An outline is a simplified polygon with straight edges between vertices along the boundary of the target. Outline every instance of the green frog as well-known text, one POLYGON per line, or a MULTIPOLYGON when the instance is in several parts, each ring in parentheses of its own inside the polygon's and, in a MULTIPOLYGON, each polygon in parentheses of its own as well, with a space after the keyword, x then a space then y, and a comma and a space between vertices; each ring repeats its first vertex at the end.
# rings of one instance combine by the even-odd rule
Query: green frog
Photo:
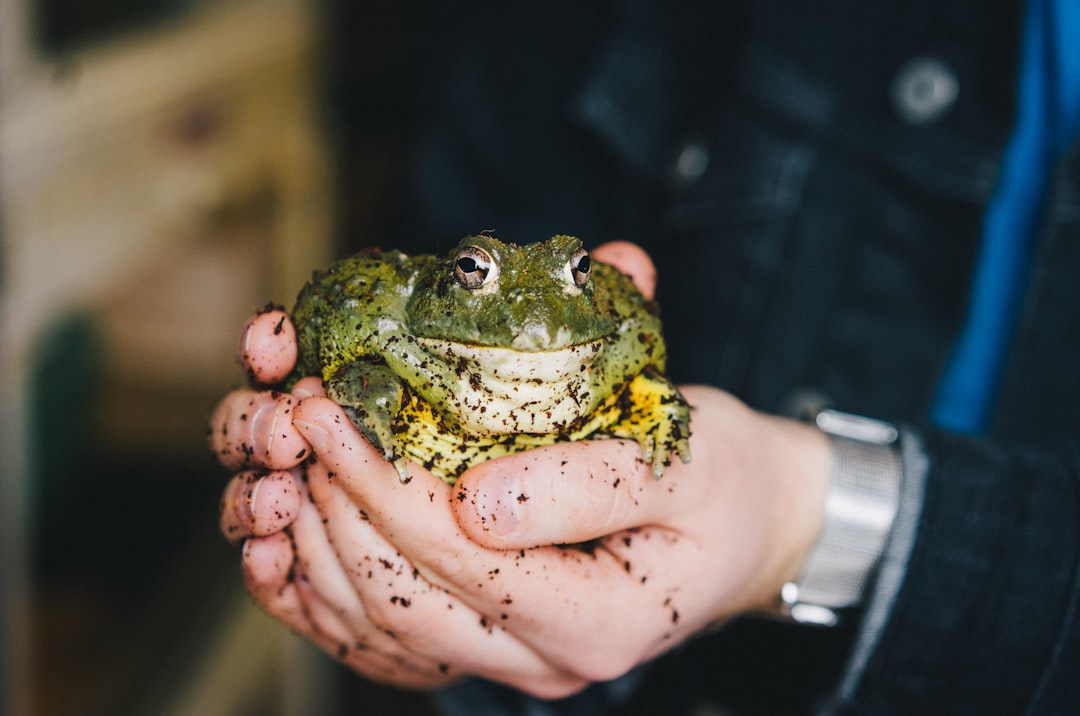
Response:
POLYGON ((403 481, 410 479, 406 462, 414 461, 451 485, 465 469, 487 459, 558 441, 611 437, 636 440, 655 477, 660 477, 675 455, 689 462, 689 406, 675 385, 664 376, 665 350, 657 308, 634 287, 632 280, 611 266, 592 260, 577 237, 558 235, 545 242, 518 246, 485 234, 467 237, 445 257, 376 250, 364 251, 317 272, 300 293, 292 316, 298 332, 299 361, 294 376, 321 375, 330 398, 341 405, 357 428, 397 469, 403 481))

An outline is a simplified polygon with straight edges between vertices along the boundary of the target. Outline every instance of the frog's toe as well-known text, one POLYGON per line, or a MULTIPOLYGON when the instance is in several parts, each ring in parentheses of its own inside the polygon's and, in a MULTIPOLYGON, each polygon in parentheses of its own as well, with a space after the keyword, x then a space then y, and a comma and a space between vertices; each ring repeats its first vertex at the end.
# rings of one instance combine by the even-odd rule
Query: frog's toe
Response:
POLYGON ((650 433, 640 438, 639 443, 642 460, 646 463, 654 463, 656 454, 655 448, 656 444, 654 436, 650 433))
POLYGON ((382 456, 387 461, 395 464, 400 475, 407 476, 407 470, 404 466, 403 452, 399 447, 392 434, 380 424, 369 419, 370 414, 360 406, 343 406, 346 414, 352 423, 364 437, 382 456))
POLYGON ((659 479, 672 462, 676 453, 684 464, 691 462, 691 456, 689 442, 689 434, 682 423, 676 422, 671 425, 669 429, 662 429, 650 439, 653 443, 652 457, 646 457, 646 461, 652 464, 654 477, 659 479))
POLYGON ((688 425, 681 422, 673 425, 672 434, 667 438, 668 454, 677 453, 684 464, 691 463, 691 456, 688 425))
POLYGON ((659 480, 663 475, 666 469, 670 464, 670 460, 665 460, 657 458, 652 461, 652 473, 654 480, 659 480))
POLYGON ((655 452, 650 462, 654 479, 660 479, 666 470, 670 465, 672 461, 672 452, 662 449, 655 452))
POLYGON ((399 478, 402 484, 406 484, 410 482, 412 478, 408 468, 407 462, 404 457, 399 457, 396 459, 391 459, 388 455, 386 459, 390 460, 397 471, 399 478))

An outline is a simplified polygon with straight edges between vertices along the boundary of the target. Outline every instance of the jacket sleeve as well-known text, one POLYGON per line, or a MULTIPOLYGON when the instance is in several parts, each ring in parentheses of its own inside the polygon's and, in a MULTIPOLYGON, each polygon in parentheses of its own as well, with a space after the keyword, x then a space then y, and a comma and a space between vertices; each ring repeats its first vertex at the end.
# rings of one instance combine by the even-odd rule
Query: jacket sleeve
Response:
POLYGON ((1080 705, 1080 564, 1080 454, 1076 445, 1039 448, 968 438, 928 429, 921 439, 911 432, 905 438, 905 477, 897 521, 839 699, 839 714, 1062 714, 1080 705))

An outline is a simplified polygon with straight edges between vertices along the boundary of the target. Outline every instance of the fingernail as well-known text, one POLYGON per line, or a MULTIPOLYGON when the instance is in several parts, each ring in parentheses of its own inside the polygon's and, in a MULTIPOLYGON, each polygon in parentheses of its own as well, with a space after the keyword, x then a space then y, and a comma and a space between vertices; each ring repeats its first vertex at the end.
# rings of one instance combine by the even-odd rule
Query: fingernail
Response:
POLYGON ((250 444, 255 445, 265 440, 266 455, 270 453, 274 438, 277 419, 277 400, 267 399, 254 413, 250 422, 251 429, 250 444))
POLYGON ((271 472, 261 477, 250 491, 249 502, 252 533, 258 535, 269 535, 280 531, 292 523, 296 516, 295 511, 297 507, 298 495, 293 476, 287 472, 271 472))
POLYGON ((292 392, 293 396, 299 400, 309 397, 320 395, 313 387, 312 384, 305 380, 300 380, 294 386, 292 392))
POLYGON ((261 580, 268 564, 274 565, 272 544, 270 539, 263 537, 250 537, 244 541, 241 550, 241 564, 244 571, 258 584, 261 580))
POLYGON ((236 354, 238 363, 245 364, 247 360, 250 344, 253 323, 254 319, 249 319, 244 326, 239 340, 237 346, 237 350, 236 354))
POLYGON ((324 452, 330 445, 330 435, 323 427, 317 424, 294 419, 293 424, 303 435, 304 437, 316 452, 324 452))
POLYGON ((241 548, 241 561, 244 568, 250 570, 252 566, 258 564, 265 559, 264 555, 269 551, 265 545, 266 541, 265 538, 252 538, 248 537, 244 542, 241 548))
POLYGON ((520 523, 520 506, 525 499, 520 481, 515 475, 494 474, 482 479, 478 485, 475 505, 481 524, 486 531, 498 535, 507 535, 514 531, 520 523))
POLYGON ((263 479, 256 475, 252 475, 249 479, 249 486, 245 491, 245 497, 241 502, 241 516, 248 521, 253 530, 256 522, 256 502, 258 494, 263 483, 263 479), (255 484, 250 485, 251 481, 255 484))
POLYGON ((251 564, 251 553, 253 549, 252 544, 255 540, 246 539, 241 546, 241 562, 246 566, 251 564))

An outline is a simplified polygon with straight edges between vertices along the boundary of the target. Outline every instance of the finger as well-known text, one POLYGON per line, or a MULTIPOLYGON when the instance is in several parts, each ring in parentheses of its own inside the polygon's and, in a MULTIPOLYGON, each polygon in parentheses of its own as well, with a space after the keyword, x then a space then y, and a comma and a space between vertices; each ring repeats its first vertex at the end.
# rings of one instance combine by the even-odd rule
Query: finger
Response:
POLYGON ((291 578, 294 554, 291 538, 285 533, 275 533, 268 536, 250 539, 245 542, 242 552, 241 562, 245 580, 249 585, 249 591, 260 594, 270 591, 278 591, 286 585, 291 578))
MULTIPOLYGON (((419 687, 446 683, 450 677, 438 669, 438 665, 403 648, 392 636, 377 629, 367 618, 344 573, 343 566, 328 539, 323 517, 304 489, 304 498, 299 515, 291 530, 293 557, 288 577, 288 588, 269 602, 270 611, 313 640, 331 655, 364 674, 403 686, 419 687)), ((283 576, 280 572, 271 574, 279 584, 283 576)))
POLYGON ((449 682, 448 677, 435 669, 419 670, 401 660, 364 648, 358 641, 350 648, 348 628, 334 615, 334 611, 312 586, 300 567, 294 563, 295 549, 291 538, 284 532, 267 537, 249 539, 245 545, 242 563, 245 584, 256 603, 265 611, 291 629, 312 641, 325 651, 366 676, 410 688, 428 688, 449 682))
POLYGON ((659 481, 653 477, 651 466, 643 461, 637 444, 618 440, 598 440, 554 445, 489 461, 464 473, 457 484, 453 505, 463 530, 477 543, 496 549, 520 549, 540 545, 584 542, 629 528, 665 522, 668 517, 692 508, 704 489, 694 489, 692 473, 672 464, 659 481))
POLYGON ((268 385, 279 383, 287 377, 295 365, 297 357, 297 349, 295 329, 287 313, 282 309, 269 306, 265 309, 250 317, 243 327, 237 349, 237 359, 248 373, 250 378, 257 383, 268 385))
POLYGON ((381 546, 378 536, 355 521, 350 525, 351 531, 364 533, 365 543, 359 553, 343 553, 332 543, 325 514, 319 509, 317 500, 307 502, 293 530, 297 559, 298 589, 308 605, 310 619, 315 629, 331 647, 329 652, 352 665, 387 673, 387 669, 427 680, 435 678, 444 680, 449 676, 438 669, 437 663, 409 650, 392 631, 382 628, 370 619, 358 594, 351 584, 347 571, 355 569, 354 560, 364 561, 362 556, 381 546))
POLYGON ((622 241, 604 243, 596 248, 591 252, 592 257, 599 261, 613 266, 626 275, 630 276, 638 290, 649 300, 654 297, 657 280, 656 268, 648 254, 641 248, 633 243, 622 241))
POLYGON ((279 471, 267 473, 255 471, 246 471, 234 477, 224 491, 220 508, 220 528, 229 541, 236 544, 249 536, 266 536, 282 530, 294 521, 299 512, 300 496, 293 473, 279 471))
POLYGON ((211 418, 208 439, 212 451, 226 469, 236 471, 245 468, 266 468, 282 471, 298 464, 308 455, 309 445, 291 423, 291 413, 299 398, 291 394, 243 389, 231 392, 219 404, 211 418))
MULTIPOLYGON (((309 482, 317 504, 325 519, 332 543, 345 565, 351 565, 346 571, 371 623, 410 653, 437 663, 439 673, 455 677, 474 674, 548 697, 566 695, 582 688, 586 683, 556 669, 507 631, 504 623, 509 617, 505 610, 492 614, 478 613, 444 588, 433 585, 424 577, 428 572, 417 567, 390 543, 378 534, 369 516, 346 496, 335 477, 330 479, 316 465, 309 470, 309 482)), ((396 489, 399 482, 391 468, 385 476, 386 489, 396 489)), ((444 499, 437 504, 445 514, 450 512, 444 499)), ((452 518, 445 521, 452 526, 452 518)))
POLYGON ((271 535, 246 540, 241 553, 241 567, 244 584, 251 596, 265 611, 297 630, 311 629, 295 588, 293 567, 295 555, 291 537, 282 531, 271 535))
POLYGON ((342 659, 348 658, 351 634, 317 590, 312 587, 297 558, 297 551, 291 536, 285 533, 278 533, 269 537, 250 539, 245 543, 242 560, 245 586, 257 604, 269 614, 281 621, 287 626, 317 643, 328 652, 342 659))

